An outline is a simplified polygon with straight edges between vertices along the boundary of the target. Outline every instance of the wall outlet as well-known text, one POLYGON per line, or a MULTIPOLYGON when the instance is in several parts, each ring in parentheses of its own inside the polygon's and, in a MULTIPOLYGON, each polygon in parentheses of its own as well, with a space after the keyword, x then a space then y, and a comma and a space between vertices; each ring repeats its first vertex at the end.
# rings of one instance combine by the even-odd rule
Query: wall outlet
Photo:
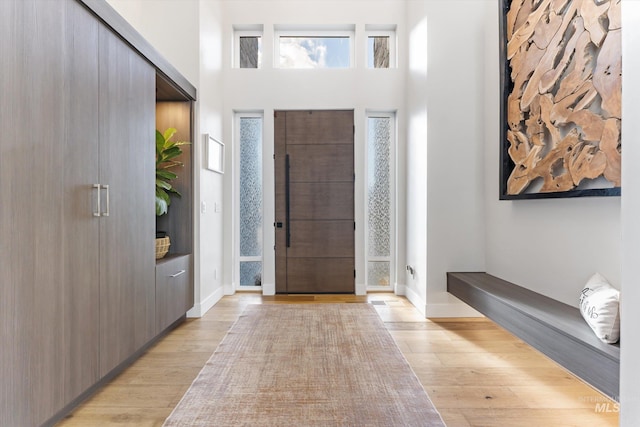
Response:
POLYGON ((201 201, 201 213, 204 214, 206 213, 206 203, 205 201, 201 201))

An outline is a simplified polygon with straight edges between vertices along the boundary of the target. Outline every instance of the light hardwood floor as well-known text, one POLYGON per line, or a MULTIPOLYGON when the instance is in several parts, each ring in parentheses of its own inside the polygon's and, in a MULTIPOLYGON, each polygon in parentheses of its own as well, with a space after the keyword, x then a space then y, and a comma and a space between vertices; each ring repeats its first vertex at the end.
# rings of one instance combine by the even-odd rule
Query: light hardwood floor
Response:
POLYGON ((153 347, 132 365, 61 422, 58 426, 161 426, 238 316, 248 304, 273 303, 372 302, 445 421, 449 427, 478 426, 598 426, 618 426, 618 415, 615 403, 585 384, 544 356, 487 319, 424 319, 405 298, 386 293, 372 293, 365 297, 345 296, 284 296, 266 297, 253 293, 239 293, 224 298, 201 319, 188 319, 153 347))

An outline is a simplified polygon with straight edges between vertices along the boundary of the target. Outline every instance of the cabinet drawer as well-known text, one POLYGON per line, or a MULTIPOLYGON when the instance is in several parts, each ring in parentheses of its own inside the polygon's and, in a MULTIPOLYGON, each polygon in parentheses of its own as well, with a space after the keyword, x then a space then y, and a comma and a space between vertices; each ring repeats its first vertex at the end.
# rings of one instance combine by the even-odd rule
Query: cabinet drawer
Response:
POLYGON ((193 296, 191 259, 191 255, 182 255, 180 256, 175 256, 159 261, 156 266, 156 333, 160 333, 166 328, 183 315, 192 307, 193 301, 193 296))

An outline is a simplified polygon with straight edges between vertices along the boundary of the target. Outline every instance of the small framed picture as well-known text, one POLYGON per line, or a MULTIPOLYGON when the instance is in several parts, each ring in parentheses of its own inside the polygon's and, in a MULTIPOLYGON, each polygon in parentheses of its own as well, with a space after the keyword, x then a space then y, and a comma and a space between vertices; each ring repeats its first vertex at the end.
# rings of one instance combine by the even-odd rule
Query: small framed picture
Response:
POLYGON ((205 150, 206 168, 215 172, 223 174, 224 172, 224 144, 214 138, 208 134, 205 134, 205 150))

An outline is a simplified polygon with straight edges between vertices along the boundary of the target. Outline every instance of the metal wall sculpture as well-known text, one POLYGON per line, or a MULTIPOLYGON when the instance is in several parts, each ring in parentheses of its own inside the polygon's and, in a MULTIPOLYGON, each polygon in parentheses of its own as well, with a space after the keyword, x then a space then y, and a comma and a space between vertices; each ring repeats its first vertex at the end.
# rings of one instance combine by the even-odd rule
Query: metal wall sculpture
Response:
POLYGON ((621 182, 621 0, 503 0, 501 23, 501 83, 503 92, 501 108, 501 170, 500 199, 619 195, 621 182))

